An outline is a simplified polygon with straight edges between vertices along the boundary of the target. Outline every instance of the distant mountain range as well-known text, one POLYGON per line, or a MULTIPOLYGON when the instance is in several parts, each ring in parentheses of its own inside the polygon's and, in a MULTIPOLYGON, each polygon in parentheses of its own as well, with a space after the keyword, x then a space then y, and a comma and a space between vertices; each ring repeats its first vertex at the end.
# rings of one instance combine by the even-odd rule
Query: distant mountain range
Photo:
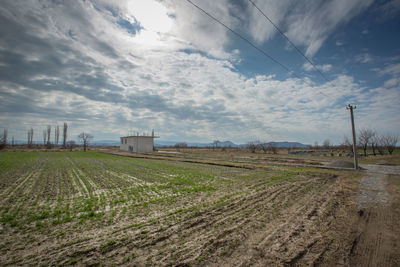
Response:
MULTIPOLYGON (((289 148, 287 147, 296 148, 294 147, 301 148, 305 148, 310 146, 297 142, 288 142, 270 142, 266 143, 281 148, 289 148)), ((89 145, 94 146, 119 146, 121 142, 114 140, 92 140, 89 145)), ((155 146, 160 147, 164 147, 173 146, 178 143, 182 143, 184 142, 172 141, 162 141, 155 139, 155 146)), ((230 141, 222 141, 218 143, 218 147, 246 147, 248 144, 236 144, 230 141)), ((197 147, 210 147, 214 146, 214 143, 187 142, 185 142, 188 146, 197 147)), ((17 141, 16 139, 15 144, 26 144, 26 141, 17 141)), ((35 141, 34 144, 39 144, 40 146, 44 142, 35 141)), ((59 145, 61 145, 61 141, 60 143, 59 145)))
MULTIPOLYGON (((280 148, 285 148, 292 147, 305 148, 310 146, 297 142, 290 142, 284 141, 286 142, 270 142, 266 143, 280 148)), ((246 144, 236 144, 230 141, 222 141, 217 144, 218 147, 245 147, 248 145, 246 144)), ((160 147, 173 146, 178 143, 182 143, 183 142, 165 141, 161 141, 155 140, 155 145, 160 147)), ((199 147, 211 147, 216 145, 213 143, 199 143, 185 142, 188 146, 199 147)))
POLYGON ((95 146, 119 146, 120 144, 120 142, 119 141, 111 140, 94 140, 90 142, 90 145, 95 146))
MULTIPOLYGON (((185 142, 167 141, 163 141, 155 140, 155 145, 160 147, 173 146, 178 143, 185 143, 189 146, 194 147, 211 147, 215 145, 212 143, 208 143, 190 142, 185 142)), ((218 143, 218 147, 238 147, 241 146, 233 143, 234 142, 228 141, 223 141, 225 142, 220 142, 218 143)))
MULTIPOLYGON (((310 146, 297 142, 269 142, 266 144, 270 144, 280 148, 293 147, 304 148, 310 146)), ((113 140, 95 140, 89 143, 92 146, 118 146, 120 145, 119 141, 113 140)), ((160 147, 164 147, 173 146, 178 143, 183 143, 184 142, 173 141, 162 141, 155 139, 155 146, 160 147)), ((217 147, 246 147, 248 144, 236 144, 230 141, 222 141, 218 143, 217 147)), ((195 147, 211 147, 215 145, 214 143, 187 142, 185 142, 188 146, 195 147)), ((17 141, 16 144, 25 144, 21 141, 17 141)), ((40 141, 36 143, 41 144, 40 141)))

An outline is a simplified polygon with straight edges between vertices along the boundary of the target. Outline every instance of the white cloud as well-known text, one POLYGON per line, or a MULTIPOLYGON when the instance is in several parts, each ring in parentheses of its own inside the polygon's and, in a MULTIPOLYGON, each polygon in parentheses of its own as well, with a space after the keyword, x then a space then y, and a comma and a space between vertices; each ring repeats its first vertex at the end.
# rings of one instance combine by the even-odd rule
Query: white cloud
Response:
MULTIPOLYGON (((257 6, 283 31, 296 45, 305 47, 307 56, 313 56, 321 47, 330 34, 340 26, 346 23, 363 11, 372 4, 373 0, 330 1, 317 0, 317 1, 286 1, 254 1, 257 6)), ((269 41, 277 31, 270 22, 250 3, 248 3, 248 9, 249 17, 248 30, 255 41, 260 44, 269 41)), ((343 45, 343 41, 336 41, 337 46, 343 45)))
POLYGON ((373 60, 372 56, 368 53, 363 53, 365 54, 360 54, 355 57, 355 61, 357 62, 364 63, 364 64, 373 61, 373 60))
MULTIPOLYGON (((271 39, 275 35, 276 31, 273 25, 250 3, 248 3, 248 7, 249 13, 248 20, 249 18, 248 28, 252 36, 256 42, 260 44, 265 42, 271 39)), ((268 0, 266 1, 253 1, 274 23, 274 24, 279 25, 283 22, 283 20, 291 5, 291 1, 287 0, 279 1, 268 0)))
MULTIPOLYGON (((173 0, 169 0, 165 2, 169 8, 174 11, 171 13, 175 18, 172 34, 177 36, 190 42, 194 49, 198 49, 218 58, 229 58, 229 53, 225 52, 225 48, 229 43, 232 36, 230 34, 226 28, 216 22, 199 10, 185 1, 173 0)), ((240 24, 238 18, 234 16, 231 16, 230 11, 235 10, 235 6, 231 4, 228 0, 216 1, 207 0, 205 1, 198 2, 198 5, 229 27, 234 28, 238 27, 240 24)))
POLYGON ((372 0, 355 0, 351 1, 305 1, 297 4, 293 12, 288 15, 287 22, 287 34, 296 44, 306 46, 306 55, 312 56, 317 52, 328 37, 335 29, 351 20, 351 19, 372 4, 372 0))
MULTIPOLYGON (((334 30, 341 26, 349 21, 372 4, 373 0, 330 1, 316 0, 318 1, 286 1, 254 1, 259 8, 282 30, 283 30, 290 39, 298 46, 304 46, 306 50, 306 55, 312 56, 320 49, 324 42, 334 30)), ((269 21, 250 3, 248 3, 248 9, 249 17, 248 30, 253 38, 259 43, 265 43, 273 37, 276 31, 269 21)), ((338 41, 336 43, 339 47, 344 42, 338 41)))
POLYGON ((344 42, 340 40, 337 40, 336 43, 337 46, 343 46, 344 44, 344 42))
POLYGON ((391 79, 390 79, 386 81, 385 80, 384 87, 392 87, 399 86, 400 84, 400 78, 396 77, 391 79))
MULTIPOLYGON (((366 92, 351 76, 339 75, 330 83, 312 86, 296 78, 279 79, 273 75, 243 76, 235 68, 230 59, 240 57, 239 51, 227 52, 225 46, 231 41, 225 29, 219 27, 195 9, 180 2, 167 2, 166 9, 160 8, 160 16, 167 16, 171 21, 170 30, 165 33, 163 28, 143 22, 144 29, 134 35, 126 31, 116 22, 122 17, 126 19, 129 15, 140 21, 140 15, 136 14, 121 2, 116 2, 117 16, 110 13, 102 2, 96 2, 94 6, 89 2, 66 2, 59 5, 48 2, 48 10, 37 6, 10 1, 16 16, 10 16, 2 29, 5 33, 0 43, 3 48, 0 53, 11 53, 15 60, 4 61, 4 68, 8 68, 10 76, 1 77, 0 90, 0 125, 8 125, 9 131, 19 131, 21 138, 25 138, 26 130, 33 125, 38 132, 43 125, 68 121, 71 127, 71 134, 76 135, 80 130, 91 129, 97 138, 116 138, 129 130, 142 131, 154 128, 164 139, 189 141, 196 140, 230 139, 237 142, 249 141, 249 137, 264 140, 296 140, 310 143, 333 133, 341 139, 348 123, 348 114, 341 102, 347 97, 364 108, 377 112, 374 116, 385 116, 374 106, 390 101, 387 97, 374 97, 378 94, 388 94, 394 99, 399 99, 395 88, 382 88, 366 92), (145 41, 142 34, 154 34, 150 43, 145 41), (29 21, 34 13, 36 20, 29 21)), ((231 17, 229 2, 205 2, 198 2, 212 10, 227 23, 236 27, 240 18, 231 17)), ((398 73, 398 67, 388 65, 381 73, 386 74, 398 73)), ((317 65, 323 71, 331 71, 331 64, 317 65)), ((391 114, 393 110, 385 110, 391 114)))
POLYGON ((384 1, 377 9, 381 16, 380 17, 381 20, 386 20, 394 18, 400 11, 400 0, 392 0, 388 1, 384 1))
POLYGON ((395 64, 390 64, 386 65, 383 69, 376 69, 377 72, 381 75, 396 75, 400 74, 400 63, 393 63, 395 64))
POLYGON ((391 88, 398 88, 400 85, 400 78, 398 77, 400 74, 400 63, 394 63, 392 64, 387 64, 384 68, 380 69, 372 69, 375 71, 380 75, 383 76, 390 76, 390 78, 384 82, 384 87, 391 88))
MULTIPOLYGON (((320 65, 316 65, 317 69, 323 72, 327 72, 331 70, 332 69, 332 65, 330 64, 322 64, 320 65)), ((308 62, 307 62, 303 64, 303 69, 307 71, 315 71, 315 68, 308 62)))

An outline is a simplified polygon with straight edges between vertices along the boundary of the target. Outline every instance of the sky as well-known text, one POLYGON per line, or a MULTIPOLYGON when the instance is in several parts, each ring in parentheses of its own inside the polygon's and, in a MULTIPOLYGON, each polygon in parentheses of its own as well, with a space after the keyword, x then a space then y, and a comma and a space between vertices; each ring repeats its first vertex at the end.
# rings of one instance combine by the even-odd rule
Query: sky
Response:
POLYGON ((152 128, 162 141, 211 142, 215 140, 243 143, 250 141, 296 141, 311 145, 329 139, 331 143, 340 144, 346 136, 352 136, 348 104, 354 105, 356 129, 371 128, 382 134, 400 134, 400 0, 334 0, 330 1, 318 0, 253 0, 259 9, 270 18, 301 52, 317 67, 318 71, 296 50, 248 0, 190 0, 254 45, 258 50, 185 0, 107 0, 65 1, 29 0, 23 1, 3 0, 0 9, 0 128, 8 128, 8 137, 25 142, 29 128, 34 128, 34 141, 43 140, 42 133, 47 125, 69 125, 69 139, 75 139, 80 132, 89 132, 98 140, 116 140, 133 132, 151 133, 152 128))

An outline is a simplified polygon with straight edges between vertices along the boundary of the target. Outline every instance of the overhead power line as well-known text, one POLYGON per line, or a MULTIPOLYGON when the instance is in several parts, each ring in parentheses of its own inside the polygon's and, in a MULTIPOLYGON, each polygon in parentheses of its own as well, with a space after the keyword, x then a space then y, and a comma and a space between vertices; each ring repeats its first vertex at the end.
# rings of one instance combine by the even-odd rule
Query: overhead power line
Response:
POLYGON ((312 65, 317 72, 328 82, 330 82, 330 81, 308 57, 297 47, 279 27, 262 11, 252 0, 248 0, 263 16, 267 19, 282 36, 291 44, 300 55, 302 55, 305 60, 312 65))
MULTIPOLYGON (((290 74, 301 80, 308 85, 312 87, 314 87, 313 85, 308 82, 308 81, 296 74, 296 73, 286 66, 270 55, 262 49, 257 46, 250 41, 250 40, 243 36, 239 33, 232 29, 228 26, 200 7, 194 3, 190 0, 185 0, 189 3, 201 11, 209 17, 227 29, 241 39, 268 58, 280 66, 284 69, 290 74)), ((318 90, 319 93, 329 98, 329 96, 322 92, 318 90)))
MULTIPOLYGON (((283 64, 271 56, 266 52, 260 48, 255 45, 250 41, 246 38, 226 25, 222 22, 200 7, 195 4, 190 0, 185 0, 192 5, 223 26, 238 37, 240 38, 268 58, 279 65, 287 71, 292 75, 300 79, 311 87, 315 87, 304 79, 295 73, 283 64)), ((330 83, 330 82, 319 70, 312 61, 305 56, 290 40, 263 12, 250 0, 249 0, 274 26, 293 46, 321 75, 326 80, 330 83)), ((349 103, 348 107, 351 111, 352 130, 353 134, 353 151, 355 159, 354 158, 355 165, 355 169, 358 169, 358 163, 356 153, 356 141, 354 125, 353 108, 349 103)), ((316 90, 321 94, 329 98, 327 95, 319 90, 316 90)), ((345 98, 350 102, 349 98, 344 95, 345 98)))
MULTIPOLYGON (((334 83, 329 79, 328 79, 312 61, 312 60, 303 53, 289 38, 270 18, 251 0, 248 0, 272 25, 273 25, 276 30, 280 33, 305 60, 312 65, 312 66, 320 75, 323 79, 329 83, 334 83)), ((347 101, 351 102, 349 98, 347 96, 343 95, 347 100, 347 101)))

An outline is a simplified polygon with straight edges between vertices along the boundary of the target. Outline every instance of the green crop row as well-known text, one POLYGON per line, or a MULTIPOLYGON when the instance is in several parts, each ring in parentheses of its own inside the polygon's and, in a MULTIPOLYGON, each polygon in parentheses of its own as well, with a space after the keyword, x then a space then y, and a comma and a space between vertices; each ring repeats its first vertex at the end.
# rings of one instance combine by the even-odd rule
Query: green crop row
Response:
POLYGON ((142 212, 151 205, 163 203, 173 203, 174 199, 185 195, 216 191, 221 184, 227 181, 218 177, 228 176, 239 176, 242 172, 233 172, 232 168, 188 163, 126 158, 95 152, 6 152, 0 154, 0 178, 4 181, 0 190, 0 194, 6 196, 0 206, 0 220, 3 224, 23 230, 34 228, 88 220, 107 221, 120 219, 126 216, 133 217, 139 208, 142 212))

